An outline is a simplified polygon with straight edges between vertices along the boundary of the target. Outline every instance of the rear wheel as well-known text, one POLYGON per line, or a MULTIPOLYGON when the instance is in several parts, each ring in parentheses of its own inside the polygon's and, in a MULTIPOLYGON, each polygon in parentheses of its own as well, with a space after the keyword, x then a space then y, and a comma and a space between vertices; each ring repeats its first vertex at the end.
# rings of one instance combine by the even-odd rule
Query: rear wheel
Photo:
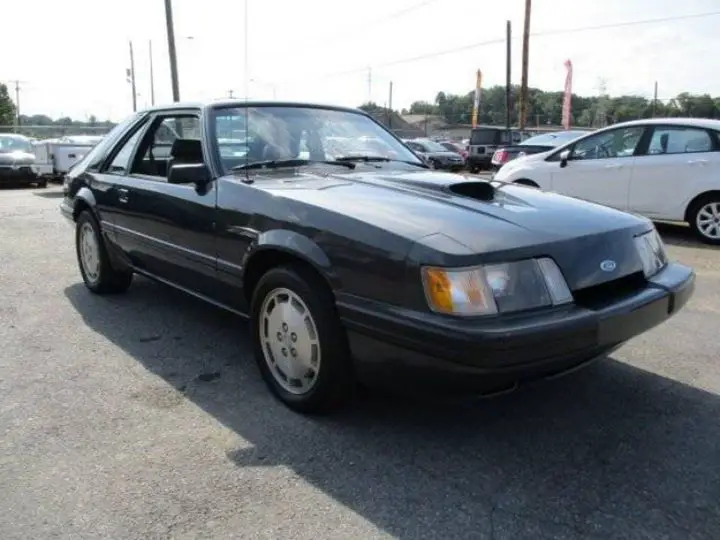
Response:
POLYGON ((89 211, 85 210, 78 217, 76 224, 76 251, 81 275, 85 284, 90 291, 97 294, 109 294, 125 292, 131 284, 133 275, 130 271, 119 271, 113 268, 102 237, 99 225, 94 217, 89 211))
POLYGON ((697 237, 705 243, 715 245, 720 245, 720 196, 716 195, 711 195, 701 199, 694 203, 688 214, 690 226, 697 237))
POLYGON ((251 308, 252 336, 256 358, 263 378, 274 395, 290 408, 303 413, 327 413, 339 408, 352 397, 354 388, 349 349, 345 332, 340 322, 330 289, 315 272, 301 265, 293 264, 270 269, 262 276, 253 293, 251 308))

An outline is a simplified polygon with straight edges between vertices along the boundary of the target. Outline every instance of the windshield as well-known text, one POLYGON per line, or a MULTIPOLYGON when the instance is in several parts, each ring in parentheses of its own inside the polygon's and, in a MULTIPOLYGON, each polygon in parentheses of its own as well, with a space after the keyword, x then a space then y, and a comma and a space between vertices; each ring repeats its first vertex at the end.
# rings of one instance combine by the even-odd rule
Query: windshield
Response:
POLYGON ((27 139, 19 137, 0 136, 0 153, 23 152, 28 153, 32 153, 32 145, 27 139))
POLYGON ((313 161, 330 161, 355 156, 370 156, 422 164, 418 158, 387 131, 371 119, 363 114, 339 110, 297 106, 269 106, 253 107, 217 108, 213 113, 213 136, 224 172, 229 172, 233 167, 271 160, 306 159, 313 161))
POLYGON ((491 145, 504 144, 508 142, 507 131, 502 129, 482 128, 476 128, 471 131, 470 145, 491 145))
POLYGON ((531 137, 520 143, 520 145, 535 145, 555 147, 575 139, 588 133, 587 131, 568 131, 564 132, 546 133, 531 137))

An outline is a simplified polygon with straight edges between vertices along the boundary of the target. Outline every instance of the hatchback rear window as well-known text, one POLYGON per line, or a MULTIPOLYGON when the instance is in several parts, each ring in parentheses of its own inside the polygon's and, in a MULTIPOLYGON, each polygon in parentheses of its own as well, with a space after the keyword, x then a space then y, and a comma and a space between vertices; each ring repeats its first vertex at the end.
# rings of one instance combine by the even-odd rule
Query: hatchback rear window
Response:
POLYGON ((475 129, 471 131, 470 144, 473 145, 495 145, 507 143, 507 131, 498 129, 475 129))

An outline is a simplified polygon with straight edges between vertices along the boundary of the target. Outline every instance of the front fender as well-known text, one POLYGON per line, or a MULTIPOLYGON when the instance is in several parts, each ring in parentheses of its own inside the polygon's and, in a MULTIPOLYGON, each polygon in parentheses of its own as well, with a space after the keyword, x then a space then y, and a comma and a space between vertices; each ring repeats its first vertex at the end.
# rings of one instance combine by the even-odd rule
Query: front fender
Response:
POLYGON ((253 258, 264 252, 271 250, 282 252, 300 259, 312 265, 317 271, 323 275, 334 289, 339 288, 339 279, 337 274, 325 252, 311 239, 297 232, 283 229, 276 229, 260 233, 245 254, 242 261, 243 275, 243 281, 245 281, 245 274, 252 263, 253 258))

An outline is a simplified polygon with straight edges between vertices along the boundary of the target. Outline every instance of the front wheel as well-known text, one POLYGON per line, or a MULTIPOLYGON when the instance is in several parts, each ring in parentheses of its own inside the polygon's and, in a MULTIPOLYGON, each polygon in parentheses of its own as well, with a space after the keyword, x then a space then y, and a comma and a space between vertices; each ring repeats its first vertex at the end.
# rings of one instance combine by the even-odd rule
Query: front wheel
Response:
POLYGON ((689 224, 696 236, 705 243, 715 245, 720 245, 720 196, 709 196, 700 200, 694 204, 689 213, 689 224))
POLYGON ((340 322, 330 288, 315 272, 301 265, 288 265, 271 269, 262 277, 254 290, 251 305, 251 321, 254 352, 263 378, 274 395, 290 408, 303 413, 327 413, 339 408, 352 396, 354 388, 349 348, 345 331, 340 322))
POLYGON ((89 211, 85 210, 78 217, 76 224, 76 251, 81 275, 85 284, 90 291, 97 294, 108 294, 125 292, 131 284, 133 276, 132 272, 126 271, 119 271, 113 268, 97 221, 89 211))

